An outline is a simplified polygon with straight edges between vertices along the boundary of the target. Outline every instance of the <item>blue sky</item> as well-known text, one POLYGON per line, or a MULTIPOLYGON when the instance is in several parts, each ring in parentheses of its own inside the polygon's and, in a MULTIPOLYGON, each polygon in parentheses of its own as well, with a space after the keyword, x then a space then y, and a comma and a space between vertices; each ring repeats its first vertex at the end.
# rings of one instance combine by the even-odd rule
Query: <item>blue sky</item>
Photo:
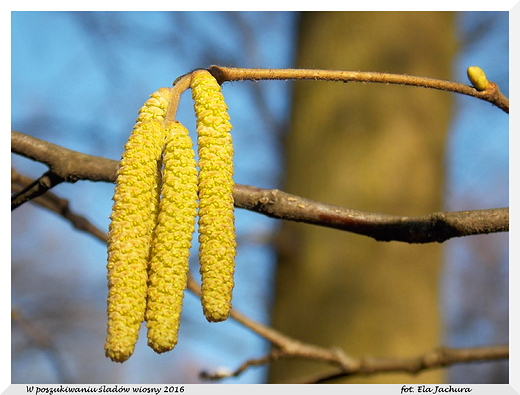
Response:
MULTIPOLYGON (((78 14, 57 12, 12 13, 12 129, 82 152, 118 159, 135 119, 137 111, 148 95, 191 69, 215 63, 253 67, 276 68, 291 67, 294 55, 295 17, 293 13, 242 13, 239 18, 223 13, 179 13, 147 12, 78 14), (240 25, 249 34, 240 34, 240 25)), ((484 102, 457 96, 457 112, 448 144, 446 209, 457 210, 508 206, 508 116, 484 102)), ((98 356, 92 351, 99 370, 122 382, 153 382, 183 377, 195 377, 201 366, 211 371, 221 367, 236 368, 244 359, 262 356, 268 345, 255 335, 231 321, 216 325, 204 321, 197 298, 186 294, 179 343, 174 352, 159 356, 148 349, 142 335, 133 357, 126 364, 115 366, 104 358, 100 342, 98 356)), ((76 285, 74 298, 95 309, 91 316, 102 319, 93 325, 90 337, 103 341, 104 321, 106 247, 96 240, 75 231, 62 219, 33 207, 24 207, 13 213, 12 264, 30 261, 38 265, 37 275, 54 279, 59 275, 76 285)), ((291 82, 227 83, 223 88, 234 129, 236 174, 234 182, 268 188, 279 187, 281 160, 275 129, 285 125, 289 108, 291 82), (266 97, 267 117, 255 108, 255 95, 266 97)), ((234 307, 261 322, 268 322, 269 288, 275 256, 268 246, 268 239, 276 228, 276 221, 238 209, 236 219, 239 243, 234 307)), ((469 65, 479 65, 507 96, 508 61, 503 45, 507 27, 501 22, 478 45, 470 46, 454 66, 454 80, 467 83, 465 71, 469 65)), ((113 184, 79 182, 73 185, 59 185, 54 192, 71 201, 72 208, 103 229, 108 227, 113 184)), ((25 349, 13 362, 13 379, 23 383, 29 377, 39 382, 52 382, 57 379, 48 358, 39 351, 25 349)), ((447 315, 454 320, 463 301, 457 291, 459 284, 446 282, 447 315)), ((13 156, 12 164, 25 174, 36 178, 43 172, 44 166, 13 156)), ((195 123, 189 97, 183 97, 178 115, 179 120, 193 132, 195 123)), ((455 265, 467 246, 453 241, 446 246, 447 265, 455 265)), ((14 290, 13 305, 37 306, 38 293, 22 294, 14 290)), ((232 382, 261 382, 265 370, 256 367, 232 382)), ((485 15, 470 13, 459 17, 461 35, 485 15)), ((60 351, 67 356, 75 346, 75 337, 64 338, 60 351)), ((78 375, 82 366, 71 357, 67 375, 78 375)), ((464 334, 454 333, 446 338, 454 347, 464 334)), ((507 269, 507 253, 499 264, 507 269)), ((470 329, 482 336, 478 325, 470 329)), ((27 315, 38 314, 27 307, 27 315)), ((494 338, 492 333, 482 341, 494 338)))

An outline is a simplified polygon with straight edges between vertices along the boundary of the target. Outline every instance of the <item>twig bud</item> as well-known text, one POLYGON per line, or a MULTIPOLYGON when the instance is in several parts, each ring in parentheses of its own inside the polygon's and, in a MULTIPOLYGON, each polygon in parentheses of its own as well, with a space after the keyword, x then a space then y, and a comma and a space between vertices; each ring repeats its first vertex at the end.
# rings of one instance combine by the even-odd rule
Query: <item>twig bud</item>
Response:
POLYGON ((485 74, 484 71, 480 68, 476 66, 470 66, 467 70, 467 74, 469 79, 472 84, 478 91, 482 91, 486 90, 489 85, 489 83, 485 74))

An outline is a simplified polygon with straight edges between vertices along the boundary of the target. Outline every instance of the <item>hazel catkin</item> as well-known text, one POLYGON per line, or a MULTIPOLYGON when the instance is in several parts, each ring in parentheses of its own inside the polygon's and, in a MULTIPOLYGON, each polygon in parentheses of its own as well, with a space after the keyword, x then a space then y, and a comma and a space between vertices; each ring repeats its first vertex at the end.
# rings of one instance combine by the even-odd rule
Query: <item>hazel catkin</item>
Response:
POLYGON ((166 352, 172 349, 177 343, 180 318, 184 293, 187 283, 187 276, 192 235, 194 231, 197 212, 197 173, 192 142, 186 128, 176 121, 166 123, 165 129, 167 134, 163 158, 163 170, 160 207, 152 245, 152 250, 149 268, 148 297, 146 313, 146 317, 148 332, 148 345, 158 353, 166 352))
POLYGON ((139 330, 145 314, 147 291, 147 270, 153 231, 155 227, 159 200, 159 189, 160 175, 157 169, 161 159, 165 136, 163 123, 169 101, 170 89, 163 88, 153 94, 141 109, 133 130, 124 148, 117 175, 108 235, 108 258, 107 269, 108 286, 107 309, 108 318, 105 354, 115 362, 124 362, 133 353, 139 330))
POLYGON ((200 271, 202 279, 202 293, 201 300, 206 320, 213 322, 223 321, 228 318, 231 307, 236 248, 234 220, 233 181, 233 146, 230 132, 232 128, 220 86, 213 76, 207 70, 197 70, 192 75, 191 86, 197 123, 199 166, 199 249, 200 271))

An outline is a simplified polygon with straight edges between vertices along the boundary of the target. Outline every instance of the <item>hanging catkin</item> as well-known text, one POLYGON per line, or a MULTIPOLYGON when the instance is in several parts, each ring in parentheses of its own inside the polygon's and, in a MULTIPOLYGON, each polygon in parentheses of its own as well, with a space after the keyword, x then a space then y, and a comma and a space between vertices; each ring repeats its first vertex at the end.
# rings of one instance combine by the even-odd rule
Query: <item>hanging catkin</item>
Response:
POLYGON ((152 243, 152 252, 149 269, 148 299, 146 313, 146 318, 148 330, 148 345, 158 353, 169 351, 176 345, 177 341, 184 291, 186 287, 190 247, 195 225, 195 218, 197 214, 197 173, 192 142, 186 128, 176 121, 166 123, 165 129, 167 134, 163 160, 163 172, 159 213, 152 243))
POLYGON ((125 146, 117 175, 111 219, 108 236, 108 290, 107 307, 108 319, 105 352, 108 357, 117 362, 125 362, 133 352, 141 323, 144 319, 147 291, 147 269, 153 232, 156 222, 159 199, 159 189, 160 177, 158 170, 165 138, 164 118, 169 102, 171 89, 162 88, 153 94, 140 110, 136 124, 125 146))
POLYGON ((202 278, 202 293, 201 300, 205 316, 208 321, 223 321, 229 316, 233 288, 234 262, 236 246, 234 222, 233 181, 233 146, 230 132, 232 128, 220 86, 213 76, 207 70, 199 70, 192 74, 191 86, 197 123, 199 166, 199 249, 200 271, 202 278))

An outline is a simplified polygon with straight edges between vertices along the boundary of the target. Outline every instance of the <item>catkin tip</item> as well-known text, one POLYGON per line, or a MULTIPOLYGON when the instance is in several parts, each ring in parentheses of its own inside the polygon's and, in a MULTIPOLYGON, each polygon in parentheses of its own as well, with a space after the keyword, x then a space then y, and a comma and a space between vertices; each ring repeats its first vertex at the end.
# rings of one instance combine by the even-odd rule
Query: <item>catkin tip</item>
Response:
POLYGON ((131 351, 127 350, 116 350, 111 348, 105 349, 105 355, 113 361, 115 362, 122 363, 129 359, 133 352, 133 346, 131 351))

